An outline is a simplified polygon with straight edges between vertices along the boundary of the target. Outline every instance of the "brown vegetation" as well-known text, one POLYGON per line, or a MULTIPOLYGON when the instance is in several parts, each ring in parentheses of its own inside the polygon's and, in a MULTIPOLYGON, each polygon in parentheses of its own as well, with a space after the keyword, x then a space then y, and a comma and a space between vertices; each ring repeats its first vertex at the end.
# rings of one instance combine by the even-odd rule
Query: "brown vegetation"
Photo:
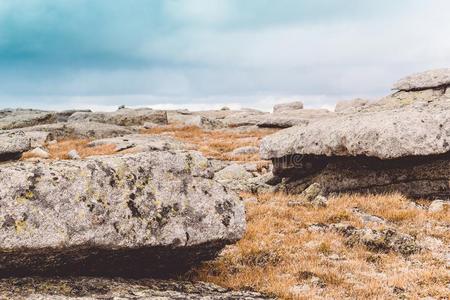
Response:
POLYGON ((366 227, 378 229, 388 226, 394 227, 398 231, 412 235, 419 241, 429 239, 442 241, 443 245, 437 251, 448 251, 450 243, 450 213, 446 211, 438 213, 428 213, 426 209, 414 205, 407 199, 399 195, 361 196, 342 196, 331 199, 327 208, 301 207, 289 207, 287 203, 297 197, 280 194, 258 195, 258 203, 247 203, 248 228, 244 238, 235 245, 229 247, 214 261, 206 263, 191 274, 191 278, 215 283, 229 288, 255 290, 286 299, 315 299, 323 297, 327 299, 340 299, 344 298, 359 299, 371 299, 416 298, 430 296, 440 299, 448 299, 449 292, 450 274, 444 263, 427 249, 408 257, 392 252, 374 252, 362 246, 347 246, 343 236, 331 230, 320 230, 321 226, 340 222, 360 228, 366 227), (389 224, 365 223, 351 211, 356 207, 366 213, 383 218, 389 224), (313 223, 316 229, 312 230, 313 223))
POLYGON ((193 126, 182 126, 173 125, 169 126, 141 130, 141 133, 146 134, 163 134, 171 136, 181 141, 191 144, 195 150, 202 152, 205 156, 222 160, 245 161, 259 161, 260 159, 259 154, 237 155, 230 155, 230 152, 238 148, 248 146, 258 146, 262 138, 277 131, 277 129, 263 129, 243 131, 234 131, 230 129, 224 130, 206 130, 193 126))
MULTIPOLYGON (((63 140, 56 143, 47 145, 46 147, 50 155, 50 159, 68 159, 68 152, 72 150, 76 150, 82 159, 90 156, 107 155, 114 154, 116 145, 104 145, 92 147, 87 146, 91 140, 83 139, 74 139, 72 140, 63 140)), ((32 153, 27 152, 23 154, 22 159, 28 159, 33 157, 32 153)))

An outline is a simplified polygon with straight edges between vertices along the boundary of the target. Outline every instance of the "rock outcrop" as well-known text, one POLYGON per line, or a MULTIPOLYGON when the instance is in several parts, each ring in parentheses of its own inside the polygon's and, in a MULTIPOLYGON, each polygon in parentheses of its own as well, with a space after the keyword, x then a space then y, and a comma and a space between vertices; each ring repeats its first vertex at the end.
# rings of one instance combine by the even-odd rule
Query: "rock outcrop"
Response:
POLYGON ((7 129, 12 129, 28 127, 38 125, 45 124, 49 124, 56 123, 57 119, 56 113, 37 110, 25 109, 15 109, 13 110, 5 110, 1 111, 0 116, 0 129, 6 130, 7 129))
POLYGON ((276 113, 287 111, 298 110, 303 109, 304 105, 303 106, 303 102, 299 101, 295 101, 295 102, 284 103, 278 104, 273 107, 273 112, 276 113))
POLYGON ((213 174, 206 159, 195 151, 155 151, 121 156, 109 156, 80 160, 28 163, 24 162, 3 164, 0 170, 0 276, 62 275, 137 276, 149 276, 164 277, 184 271, 201 261, 213 258, 222 247, 241 238, 245 228, 244 206, 239 198, 216 181, 212 180, 213 174))
POLYGON ((431 70, 411 75, 404 78, 395 83, 393 89, 400 91, 417 91, 429 89, 436 89, 447 88, 450 84, 450 68, 444 68, 442 69, 431 70))
POLYGON ((121 126, 134 126, 143 125, 148 122, 157 124, 164 125, 168 124, 167 114, 165 111, 161 111, 149 109, 128 109, 124 108, 113 112, 97 112, 93 113, 83 112, 77 112, 71 115, 68 119, 69 122, 94 122, 118 125, 121 126))
POLYGON ((11 160, 16 160, 21 158, 23 152, 25 152, 31 149, 31 142, 29 138, 22 132, 17 132, 15 133, 6 133, 0 134, 0 162, 11 160))
POLYGON ((37 278, 20 278, 0 279, 0 298, 10 300, 38 300, 42 299, 57 300, 82 299, 129 299, 140 300, 149 299, 170 300, 174 299, 217 300, 244 300, 273 299, 262 295, 258 293, 242 291, 233 291, 222 288, 215 285, 201 282, 194 283, 183 281, 148 279, 134 280, 97 278, 87 277, 80 277, 76 278, 59 278, 55 279, 37 278))
MULTIPOLYGON (((50 139, 69 139, 78 138, 99 139, 117 137, 125 135, 132 134, 134 130, 117 125, 94 122, 70 122, 68 123, 59 123, 34 126, 21 129, 19 130, 22 131, 33 140, 39 137, 44 137, 44 135, 38 134, 38 132, 47 133, 45 136, 46 141, 50 139)), ((17 132, 17 130, 11 132, 17 132)))
POLYGON ((335 112, 338 113, 343 113, 356 112, 361 109, 368 105, 369 105, 369 101, 365 99, 362 99, 358 98, 356 99, 345 101, 340 101, 336 104, 335 108, 335 112))
POLYGON ((258 127, 279 128, 287 128, 292 127, 298 125, 306 125, 315 120, 331 117, 335 114, 325 109, 303 109, 301 110, 284 111, 267 115, 264 116, 257 124, 258 127))
MULTIPOLYGON (((412 197, 450 197, 450 100, 442 92, 440 98, 421 98, 416 102, 390 109, 375 109, 371 108, 352 114, 346 114, 331 118, 326 118, 305 125, 287 129, 264 139, 261 146, 261 158, 273 159, 275 175, 286 178, 284 187, 289 191, 297 193, 302 191, 313 182, 319 183, 327 193, 344 192, 362 192, 379 193, 397 191, 412 197)), ((438 89, 446 88, 438 85, 438 89)), ((429 90, 418 92, 423 94, 429 90)), ((422 85, 427 87, 432 83, 422 85)), ((414 91, 408 93, 419 93, 414 91)))

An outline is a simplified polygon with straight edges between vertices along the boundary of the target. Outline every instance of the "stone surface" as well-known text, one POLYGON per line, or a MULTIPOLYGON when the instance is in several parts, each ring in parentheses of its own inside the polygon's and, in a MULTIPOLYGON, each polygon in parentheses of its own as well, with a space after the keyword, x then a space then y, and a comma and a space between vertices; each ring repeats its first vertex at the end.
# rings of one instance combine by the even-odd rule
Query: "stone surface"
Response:
POLYGON ((23 132, 17 132, 15 133, 0 133, 0 162, 4 161, 21 159, 22 153, 27 151, 31 149, 31 145, 30 140, 23 132))
POLYGON ((215 173, 214 179, 221 183, 230 189, 237 191, 249 191, 249 181, 255 177, 251 173, 246 170, 245 167, 239 164, 232 164, 215 173))
POLYGON ((435 213, 444 211, 446 209, 450 210, 450 201, 436 200, 430 204, 430 205, 428 209, 429 212, 435 213))
POLYGON ((68 122, 94 122, 118 125, 121 126, 132 126, 143 125, 147 122, 164 125, 168 124, 167 113, 164 111, 160 111, 149 109, 129 109, 125 108, 114 112, 103 112, 87 113, 79 112, 75 113, 69 117, 68 122))
POLYGON ((347 239, 346 243, 350 246, 363 245, 368 248, 369 251, 386 253, 391 251, 399 253, 406 256, 414 254, 420 251, 421 249, 412 236, 398 232, 393 229, 387 229, 377 230, 366 228, 359 229, 345 224, 333 224, 332 228, 345 236, 347 239))
POLYGON ((110 138, 97 140, 90 142, 87 146, 93 147, 103 145, 116 145, 115 151, 118 152, 126 150, 131 149, 136 152, 141 152, 157 150, 181 150, 186 148, 185 144, 170 137, 160 135, 156 136, 152 135, 140 135, 136 134, 134 135, 128 135, 121 137, 110 138))
POLYGON ((98 157, 89 159, 30 163, 26 162, 2 164, 0 168, 0 276, 16 276, 72 274, 111 276, 152 276, 163 277, 185 271, 201 261, 213 258, 222 247, 241 238, 245 229, 244 206, 235 193, 229 192, 220 184, 214 180, 207 159, 193 151, 156 151, 137 154, 98 157))
POLYGON ((83 110, 79 110, 74 109, 70 110, 66 110, 62 111, 56 113, 57 122, 66 122, 70 119, 68 118, 75 113, 79 112, 82 113, 91 113, 92 111, 88 109, 83 110))
POLYGON ((131 129, 116 125, 93 122, 72 122, 68 123, 60 123, 36 126, 20 129, 28 135, 29 132, 45 132, 50 134, 50 139, 60 139, 83 138, 93 138, 98 139, 122 136, 133 133, 131 129))
POLYGON ((193 126, 205 129, 209 129, 210 130, 222 128, 224 127, 224 124, 219 120, 217 120, 198 115, 196 116, 192 116, 186 119, 183 124, 186 126, 193 126))
POLYGON ((79 154, 76 150, 70 150, 67 155, 68 155, 69 159, 76 160, 81 159, 81 158, 79 154))
MULTIPOLYGON (((249 110, 247 111, 241 111, 232 113, 227 116, 223 119, 223 123, 229 127, 236 127, 256 125, 265 119, 265 117, 269 115, 268 113, 261 112, 259 111, 249 110)), ((231 111, 221 111, 224 112, 233 112, 231 111)))
POLYGON ((212 284, 197 282, 195 283, 184 281, 145 279, 135 280, 115 279, 88 277, 72 277, 68 278, 54 278, 50 279, 42 278, 18 278, 0 279, 0 298, 7 300, 42 300, 46 299, 53 300, 86 299, 125 299, 142 300, 147 299, 170 300, 174 299, 211 300, 230 300, 273 299, 257 293, 244 291, 233 291, 222 288, 212 284))
POLYGON ((231 155, 241 155, 254 154, 259 153, 259 149, 258 147, 250 146, 244 146, 246 147, 241 147, 236 149, 231 152, 231 155))
POLYGON ((273 108, 273 113, 278 113, 287 111, 298 110, 303 109, 304 105, 303 106, 303 102, 299 101, 295 101, 295 102, 284 103, 275 105, 273 108))
POLYGON ((335 107, 335 111, 336 113, 353 112, 357 111, 362 108, 368 105, 369 101, 365 99, 361 99, 359 98, 355 99, 346 101, 338 101, 335 107))
POLYGON ((266 115, 257 122, 257 126, 261 127, 278 128, 287 128, 292 127, 298 125, 306 125, 315 120, 322 120, 322 119, 334 116, 335 114, 325 109, 303 109, 301 110, 285 111, 281 113, 275 113, 266 115))
POLYGON ((319 196, 322 190, 321 185, 318 183, 313 183, 301 193, 301 197, 303 197, 306 201, 311 202, 317 197, 319 196))
POLYGON ((6 130, 7 129, 12 129, 28 127, 38 125, 56 123, 57 119, 56 113, 36 110, 18 109, 14 109, 16 110, 4 111, 0 114, 0 129, 6 130))
POLYGON ((421 90, 435 88, 442 88, 450 86, 450 68, 445 68, 441 69, 431 70, 428 71, 411 75, 404 78, 395 83, 393 89, 395 90, 406 91, 421 90))
POLYGON ((292 154, 334 156, 367 156, 388 159, 398 158, 408 156, 421 156, 441 154, 450 151, 450 101, 440 103, 433 107, 417 108, 410 107, 402 109, 353 114, 321 119, 319 122, 312 122, 308 125, 295 127, 284 130, 263 139, 261 146, 261 154, 264 159, 279 158, 292 154))
POLYGON ((39 131, 24 131, 26 137, 30 139, 32 149, 33 148, 41 147, 43 146, 47 143, 53 138, 51 134, 49 132, 39 131))

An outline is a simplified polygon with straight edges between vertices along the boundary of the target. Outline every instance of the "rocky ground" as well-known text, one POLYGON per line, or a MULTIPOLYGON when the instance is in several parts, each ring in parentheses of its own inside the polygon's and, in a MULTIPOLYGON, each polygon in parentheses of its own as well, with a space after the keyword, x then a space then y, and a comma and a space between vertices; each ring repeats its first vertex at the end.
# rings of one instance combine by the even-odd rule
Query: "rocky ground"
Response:
POLYGON ((395 84, 393 94, 376 101, 358 99, 338 103, 334 112, 321 109, 305 109, 300 102, 277 105, 271 114, 251 109, 190 112, 186 110, 162 111, 121 107, 115 112, 68 111, 56 112, 22 109, 5 109, 0 112, 0 282, 0 298, 13 299, 185 299, 353 299, 358 298, 447 299, 450 294, 450 145, 450 70, 443 69, 410 76, 395 84))

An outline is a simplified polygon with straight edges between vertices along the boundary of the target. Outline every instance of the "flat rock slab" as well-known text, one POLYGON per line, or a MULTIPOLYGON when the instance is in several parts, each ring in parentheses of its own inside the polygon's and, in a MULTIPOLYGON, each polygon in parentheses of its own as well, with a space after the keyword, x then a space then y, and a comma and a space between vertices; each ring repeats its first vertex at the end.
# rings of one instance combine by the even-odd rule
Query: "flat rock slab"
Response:
POLYGON ((131 149, 135 150, 137 152, 141 152, 158 150, 162 151, 167 150, 181 150, 186 149, 186 145, 182 142, 178 141, 171 137, 159 135, 145 135, 135 134, 133 135, 128 135, 120 137, 111 138, 96 140, 88 144, 88 146, 93 147, 103 145, 116 145, 115 151, 118 152, 131 149))
POLYGON ((444 68, 442 69, 437 69, 411 75, 404 78, 395 83, 393 89, 403 91, 409 91, 429 89, 438 88, 444 88, 450 85, 450 68, 444 68))
POLYGON ((156 151, 122 156, 98 157, 80 161, 26 162, 4 164, 0 168, 0 265, 0 276, 28 275, 86 274, 132 276, 154 276, 163 277, 184 271, 201 261, 213 258, 224 245, 235 242, 243 235, 245 228, 245 217, 243 205, 237 196, 215 181, 207 159, 193 151, 156 151))
POLYGON ((4 299, 19 300, 42 300, 46 299, 55 300, 84 299, 152 299, 169 300, 176 299, 215 300, 224 300, 233 299, 237 300, 268 299, 274 299, 262 295, 258 293, 242 291, 233 291, 219 287, 215 285, 201 282, 193 283, 184 281, 162 280, 153 280, 149 279, 137 280, 111 279, 79 277, 77 278, 68 278, 64 279, 58 278, 53 279, 35 278, 13 278, 0 280, 0 298, 4 299))
POLYGON ((258 127, 279 128, 287 128, 299 125, 306 125, 315 120, 321 120, 325 118, 334 116, 335 114, 325 109, 301 109, 297 110, 284 111, 278 112, 264 116, 257 124, 258 127))
POLYGON ((284 130, 263 139, 261 146, 261 155, 263 159, 280 158, 289 155, 298 154, 307 155, 342 156, 366 156, 384 159, 398 158, 408 156, 421 156, 442 154, 450 151, 450 101, 440 103, 433 107, 416 108, 412 107, 394 110, 352 114, 329 118, 284 130))
POLYGON ((43 124, 47 124, 56 123, 57 119, 56 113, 36 110, 21 110, 17 109, 19 110, 3 111, 0 115, 0 129, 6 130, 7 129, 12 129, 28 127, 43 124))
POLYGON ((28 135, 28 132, 44 132, 49 134, 51 139, 71 139, 75 138, 99 139, 116 137, 134 133, 132 129, 116 125, 85 121, 87 122, 54 123, 56 124, 39 125, 20 129, 28 135))
POLYGON ((21 159, 22 153, 27 151, 31 149, 31 145, 30 138, 22 132, 18 132, 14 133, 6 133, 0 134, 0 162, 4 161, 21 159))
POLYGON ((168 125, 167 113, 163 111, 148 109, 121 109, 114 112, 97 112, 91 113, 81 112, 77 112, 71 115, 68 119, 69 122, 86 122, 86 121, 102 123, 111 124, 122 126, 141 126, 148 122, 155 123, 153 124, 168 125))

